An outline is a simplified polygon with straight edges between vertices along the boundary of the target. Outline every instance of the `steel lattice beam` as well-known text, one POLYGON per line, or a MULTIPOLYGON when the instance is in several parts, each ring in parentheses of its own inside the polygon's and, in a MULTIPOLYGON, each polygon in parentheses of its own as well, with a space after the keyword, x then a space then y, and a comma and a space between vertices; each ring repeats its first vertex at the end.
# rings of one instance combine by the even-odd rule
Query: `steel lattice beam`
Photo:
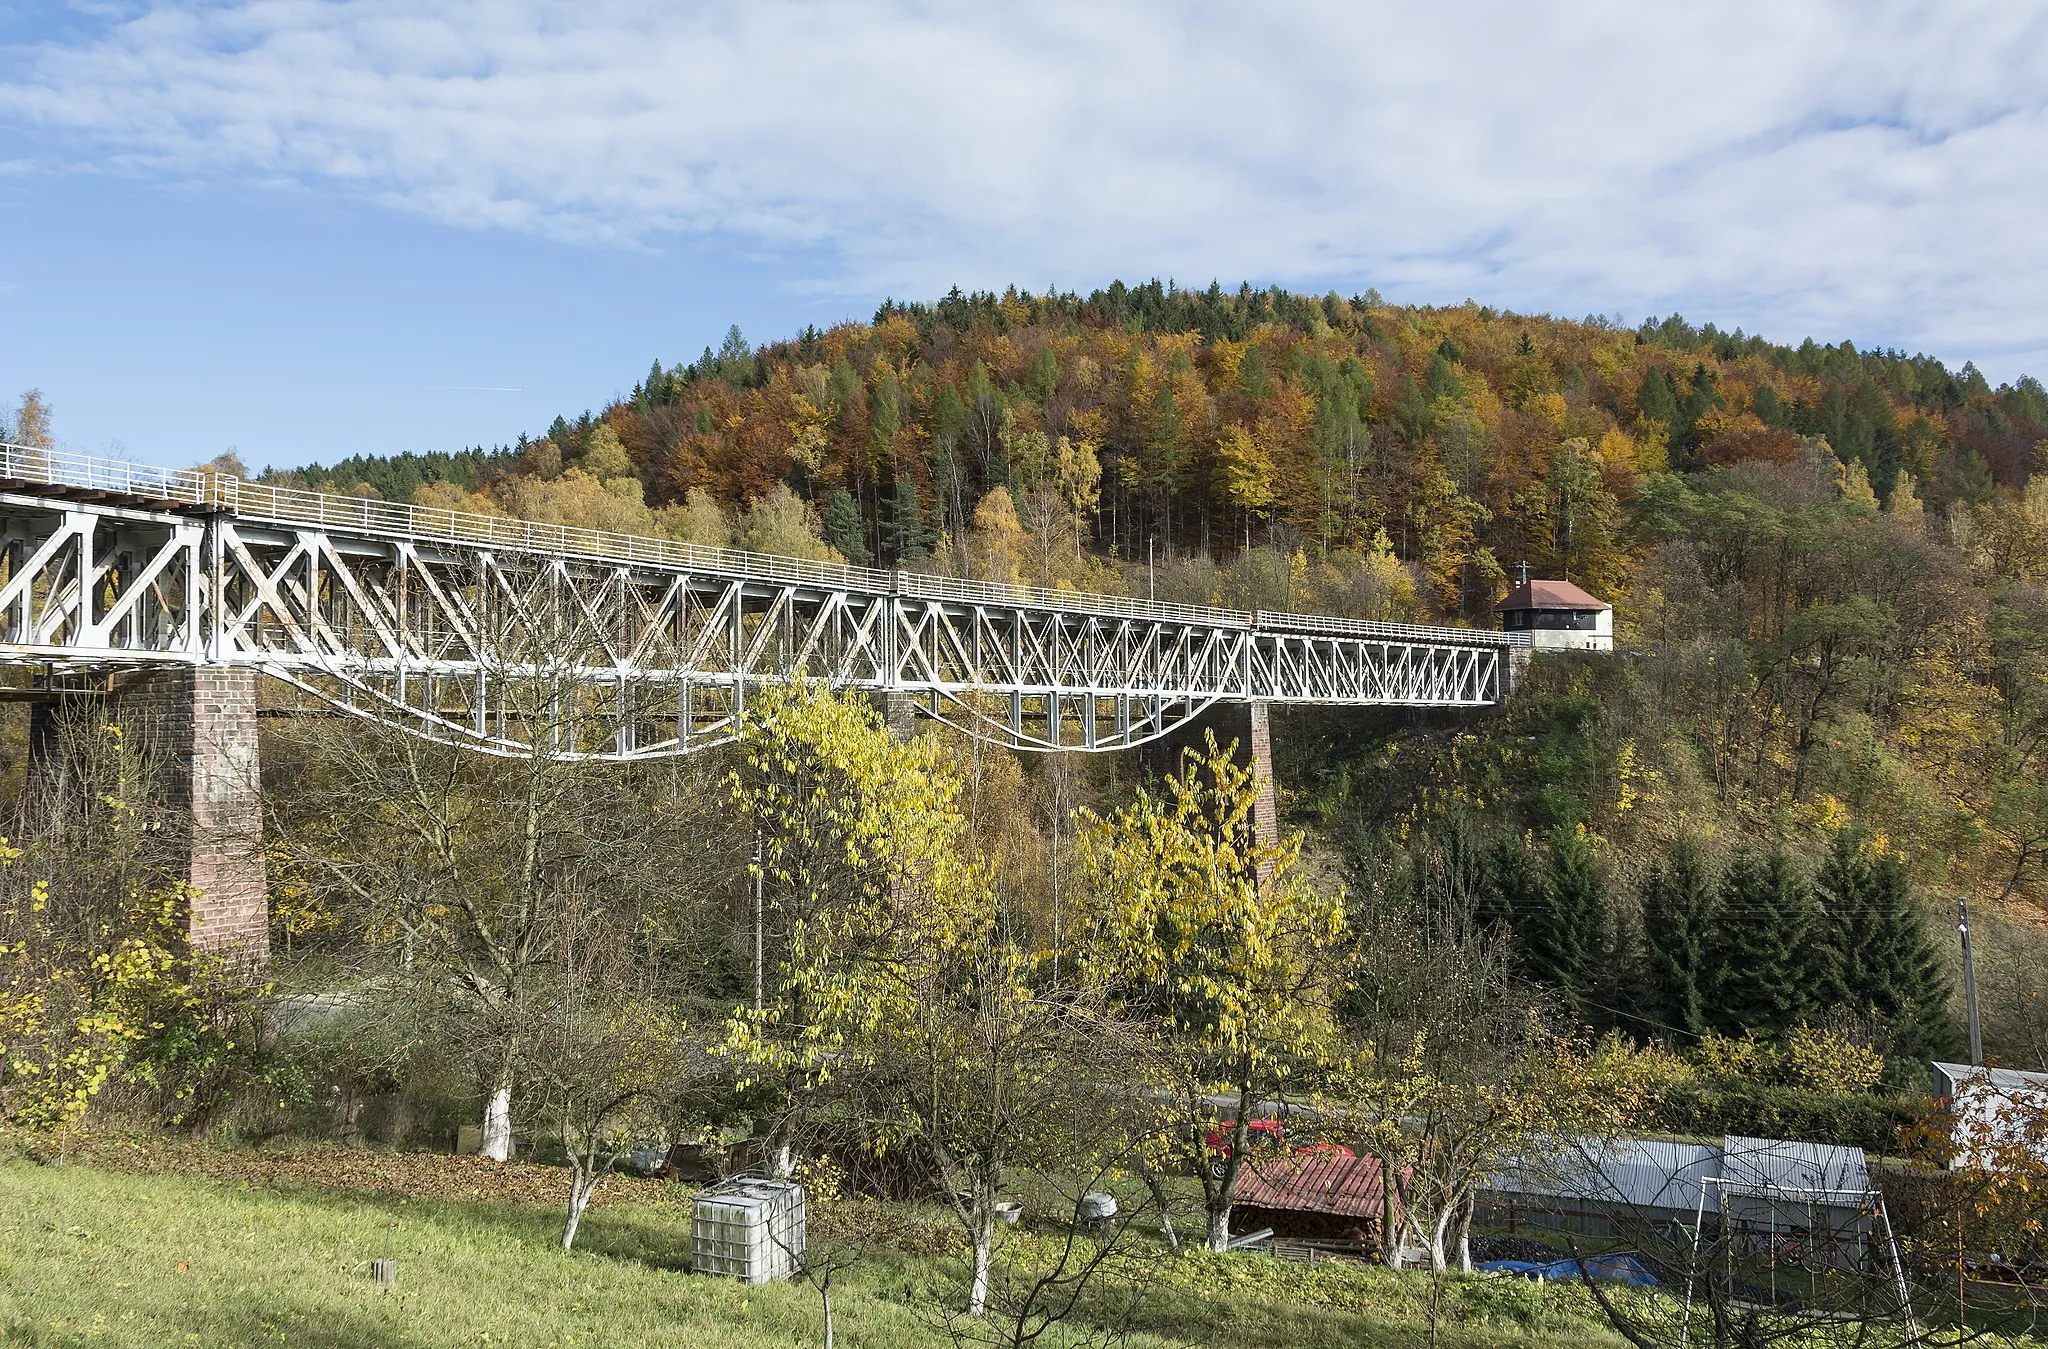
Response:
POLYGON ((816 564, 397 507, 0 447, 0 663, 94 668, 182 663, 249 665, 331 705, 495 754, 525 754, 534 727, 573 727, 568 752, 623 759, 683 753, 730 738, 751 689, 794 678, 911 696, 925 715, 1018 749, 1118 749, 1156 738, 1217 701, 1474 707, 1500 699, 1508 639, 1501 634, 1161 605, 816 564), (574 689, 575 716, 542 715, 532 704, 536 689, 574 689))

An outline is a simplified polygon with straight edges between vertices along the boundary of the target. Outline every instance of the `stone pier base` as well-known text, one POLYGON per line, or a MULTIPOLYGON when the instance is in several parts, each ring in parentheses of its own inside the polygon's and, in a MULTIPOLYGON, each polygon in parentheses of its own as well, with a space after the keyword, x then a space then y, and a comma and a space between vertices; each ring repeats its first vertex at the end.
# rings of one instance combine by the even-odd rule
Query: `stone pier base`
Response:
POLYGON ((913 696, 903 692, 888 691, 871 694, 872 701, 891 738, 898 743, 906 742, 916 734, 918 719, 913 696))

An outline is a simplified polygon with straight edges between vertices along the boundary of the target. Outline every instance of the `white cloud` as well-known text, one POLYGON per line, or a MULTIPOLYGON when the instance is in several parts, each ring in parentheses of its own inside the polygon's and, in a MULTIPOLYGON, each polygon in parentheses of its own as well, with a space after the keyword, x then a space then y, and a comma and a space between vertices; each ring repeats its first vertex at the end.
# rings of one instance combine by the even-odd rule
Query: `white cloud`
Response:
POLYGON ((1464 4, 964 3, 772 0, 735 4, 441 0, 164 2, 82 39, 15 51, 0 114, 142 172, 320 182, 457 224, 614 242, 706 231, 808 260, 800 283, 856 294, 930 295, 953 283, 1093 286, 1113 275, 1276 279, 1573 312, 1670 307, 1783 336, 1849 334, 1925 347, 2007 372, 2048 352, 2048 45, 2048 9, 2039 3, 1464 4))

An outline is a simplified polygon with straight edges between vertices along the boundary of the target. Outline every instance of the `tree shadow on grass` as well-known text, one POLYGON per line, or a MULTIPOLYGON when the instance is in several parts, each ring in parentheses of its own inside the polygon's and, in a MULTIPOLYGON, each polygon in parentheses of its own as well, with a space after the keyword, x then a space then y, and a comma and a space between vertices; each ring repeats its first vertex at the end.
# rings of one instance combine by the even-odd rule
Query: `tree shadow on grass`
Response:
MULTIPOLYGON (((336 1306, 333 1302, 265 1293, 206 1298, 191 1305, 179 1306, 160 1303, 132 1325, 133 1339, 125 1335, 131 1326, 118 1322, 103 1322, 84 1334, 96 1342, 147 1344, 287 1343, 309 1349, 422 1349, 436 1341, 419 1338, 368 1310, 336 1306)), ((30 1321, 17 1321, 5 1327, 5 1343, 29 1346, 70 1346, 81 1342, 81 1330, 70 1326, 41 1327, 30 1321)))
MULTIPOLYGON (((268 1188, 300 1206, 374 1219, 379 1224, 394 1218, 403 1223, 431 1222, 449 1232, 469 1232, 488 1239, 508 1240, 522 1248, 560 1253, 560 1235, 566 1212, 566 1172, 562 1207, 517 1201, 456 1199, 328 1190, 284 1182, 268 1188)), ((686 1205, 627 1204, 593 1206, 584 1217, 572 1255, 606 1257, 664 1271, 688 1271, 690 1263, 690 1210, 686 1205)), ((377 1238, 365 1236, 365 1260, 377 1238)))

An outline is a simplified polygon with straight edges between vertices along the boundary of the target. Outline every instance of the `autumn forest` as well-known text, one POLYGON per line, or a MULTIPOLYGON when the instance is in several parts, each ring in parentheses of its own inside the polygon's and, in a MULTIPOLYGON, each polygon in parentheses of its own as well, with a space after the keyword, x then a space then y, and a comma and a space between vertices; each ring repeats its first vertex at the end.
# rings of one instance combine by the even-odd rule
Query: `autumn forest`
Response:
MULTIPOLYGON (((1771 837, 1813 875, 1845 830, 1909 868, 1929 923, 1962 895, 1988 905, 1987 1021, 2007 1056, 2048 1062, 2048 1027, 2038 997, 2048 873, 2048 394, 2031 378, 1995 388, 1971 365, 1808 340, 1794 347, 1673 317, 1636 326, 1504 313, 1480 303, 1433 309, 1242 288, 1190 291, 1154 283, 1079 295, 981 294, 882 306, 871 319, 752 348, 736 329, 690 364, 654 365, 624 399, 493 451, 381 455, 266 476, 299 485, 821 558, 1240 607, 1490 624, 1490 608, 1521 573, 1569 578, 1618 606, 1619 659, 1544 661, 1504 713, 1472 724, 1298 714, 1280 726, 1283 802, 1357 886, 1392 884, 1390 855, 1467 826, 1553 865, 1588 839, 1595 894, 1576 916, 1529 918, 1572 930, 1570 969, 1538 969, 1557 982, 1649 978, 1657 957, 1637 896, 1673 840, 1689 839, 1732 864, 1741 845, 1771 837)), ((1641 988, 1587 986, 1586 1008, 1642 1006, 1641 988)))

